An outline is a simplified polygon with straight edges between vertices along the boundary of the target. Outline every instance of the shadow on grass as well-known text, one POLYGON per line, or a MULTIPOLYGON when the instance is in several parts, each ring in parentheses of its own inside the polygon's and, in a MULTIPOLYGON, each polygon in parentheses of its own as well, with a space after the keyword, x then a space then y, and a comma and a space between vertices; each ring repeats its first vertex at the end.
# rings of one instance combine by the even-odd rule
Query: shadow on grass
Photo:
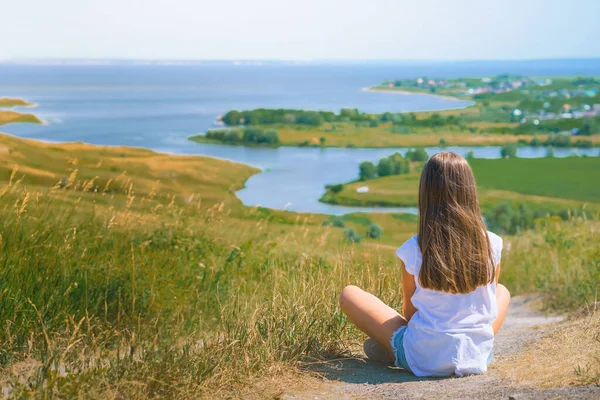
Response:
POLYGON ((343 359, 326 361, 315 363, 309 363, 304 366, 307 370, 317 373, 329 380, 338 381, 354 384, 370 384, 397 383, 427 381, 436 381, 444 378, 423 378, 417 377, 408 371, 379 362, 361 358, 343 359))

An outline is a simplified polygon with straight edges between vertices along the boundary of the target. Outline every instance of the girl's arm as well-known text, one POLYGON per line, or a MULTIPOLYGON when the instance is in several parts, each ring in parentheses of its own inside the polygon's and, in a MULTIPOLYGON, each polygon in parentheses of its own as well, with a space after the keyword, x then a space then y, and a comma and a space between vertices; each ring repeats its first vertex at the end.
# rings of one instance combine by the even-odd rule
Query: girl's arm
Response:
POLYGON ((405 319, 409 321, 417 310, 412 303, 411 299, 416 289, 415 279, 414 276, 407 272, 405 267, 404 262, 401 261, 402 267, 402 275, 403 297, 403 302, 402 313, 405 319))
POLYGON ((501 267, 501 266, 500 262, 496 267, 496 283, 499 283, 499 279, 501 267))

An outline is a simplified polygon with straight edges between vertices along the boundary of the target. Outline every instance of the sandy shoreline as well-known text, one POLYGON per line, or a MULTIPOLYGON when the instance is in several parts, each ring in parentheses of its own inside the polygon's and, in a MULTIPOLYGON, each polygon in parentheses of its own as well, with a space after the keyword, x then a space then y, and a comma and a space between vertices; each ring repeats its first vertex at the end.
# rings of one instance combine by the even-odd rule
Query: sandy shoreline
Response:
MULTIPOLYGON (((407 95, 422 95, 436 97, 448 100, 455 101, 471 101, 473 100, 461 99, 452 96, 429 93, 413 92, 400 89, 401 90, 395 89, 391 90, 384 88, 366 87, 361 90, 368 92, 381 92, 394 94, 407 95)), ((443 111, 442 109, 438 111, 443 111)))

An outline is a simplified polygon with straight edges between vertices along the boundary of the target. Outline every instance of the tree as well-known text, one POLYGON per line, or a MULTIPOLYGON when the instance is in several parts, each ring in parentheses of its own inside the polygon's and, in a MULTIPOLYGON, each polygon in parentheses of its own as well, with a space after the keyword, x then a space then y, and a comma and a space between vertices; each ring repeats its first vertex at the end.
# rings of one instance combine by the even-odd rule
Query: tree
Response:
POLYGON ((470 160, 471 160, 475 158, 474 153, 471 149, 467 154, 466 153, 465 159, 470 160))
POLYGON ((320 145, 323 146, 325 145, 326 139, 325 137, 320 137, 319 142, 320 140, 320 145))
POLYGON ((417 148, 419 149, 412 149, 408 151, 407 152, 405 157, 411 161, 414 162, 418 161, 421 162, 427 161, 429 157, 428 153, 422 148, 417 148))
POLYGON ((582 127, 579 133, 580 135, 589 136, 591 133, 591 127, 589 123, 588 122, 584 122, 586 123, 583 123, 582 127))
POLYGON ((441 147, 445 147, 447 144, 445 139, 444 138, 440 138, 439 142, 439 146, 441 147))
POLYGON ((344 187, 344 184, 334 184, 332 185, 326 185, 326 190, 330 191, 331 193, 336 194, 342 191, 344 187))
POLYGON ((371 224, 368 228, 367 233, 367 237, 374 239, 378 239, 381 237, 383 230, 376 224, 371 224))
POLYGON ((360 164, 359 169, 359 178, 363 181, 373 179, 377 176, 377 168, 373 163, 369 161, 365 161, 360 164))
POLYGON ((516 158, 517 154, 517 145, 515 144, 509 144, 501 147, 501 157, 504 158, 516 158))
POLYGON ((537 135, 534 135, 533 139, 531 140, 529 144, 534 147, 537 147, 541 145, 541 141, 538 137, 537 135))
POLYGON ((410 172, 406 170, 406 163, 407 161, 400 153, 396 152, 389 157, 392 162, 393 166, 393 175, 397 175, 410 172))
POLYGON ((394 172, 394 167, 393 162, 391 158, 386 157, 380 159, 377 168, 377 173, 379 177, 389 176, 393 174, 394 172))
POLYGON ((266 143, 273 144, 278 144, 280 140, 279 141, 279 137, 277 133, 274 129, 270 129, 265 132, 265 139, 266 143))

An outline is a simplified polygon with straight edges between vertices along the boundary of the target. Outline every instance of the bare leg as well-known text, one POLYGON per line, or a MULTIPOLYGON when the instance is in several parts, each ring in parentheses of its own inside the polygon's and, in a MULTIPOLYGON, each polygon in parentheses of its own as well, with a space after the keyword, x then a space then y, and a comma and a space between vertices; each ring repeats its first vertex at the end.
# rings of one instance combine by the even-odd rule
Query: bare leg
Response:
POLYGON ((506 316, 510 301, 511 297, 510 293, 506 287, 501 284, 497 284, 496 293, 497 302, 498 310, 498 315, 495 321, 492 322, 492 326, 495 334, 497 333, 503 323, 506 316))
POLYGON ((394 360, 393 352, 390 341, 393 333, 399 328, 407 324, 407 322, 400 314, 373 295, 355 286, 347 286, 341 293, 339 298, 342 311, 347 315, 351 322, 370 337, 379 343, 390 355, 390 361, 394 360))

